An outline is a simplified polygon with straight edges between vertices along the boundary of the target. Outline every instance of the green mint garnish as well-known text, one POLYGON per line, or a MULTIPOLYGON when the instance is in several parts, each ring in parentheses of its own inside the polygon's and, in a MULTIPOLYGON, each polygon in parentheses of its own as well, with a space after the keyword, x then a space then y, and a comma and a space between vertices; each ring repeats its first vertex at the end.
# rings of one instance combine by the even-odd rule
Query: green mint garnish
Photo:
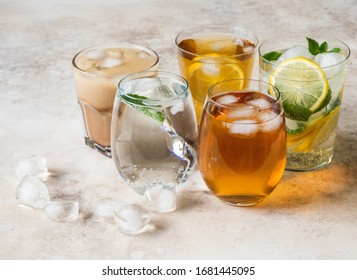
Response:
POLYGON ((165 116, 163 112, 155 110, 155 109, 150 107, 149 108, 147 104, 145 104, 144 100, 148 99, 147 97, 135 94, 128 94, 124 95, 121 95, 121 99, 125 102, 124 103, 138 111, 153 119, 159 123, 162 124, 165 119, 165 116))
POLYGON ((286 102, 287 103, 283 103, 284 112, 286 117, 293 120, 300 121, 308 121, 313 112, 312 112, 307 108, 298 104, 290 104, 286 102))
POLYGON ((264 54, 263 57, 265 59, 268 61, 274 61, 278 60, 278 59, 282 54, 281 52, 271 51, 271 52, 264 54))
POLYGON ((328 43, 325 41, 320 45, 317 41, 311 38, 306 37, 306 38, 308 42, 308 47, 309 51, 312 55, 316 55, 320 53, 329 53, 327 52, 334 53, 338 53, 342 50, 339 48, 333 48, 332 50, 328 50, 328 43))

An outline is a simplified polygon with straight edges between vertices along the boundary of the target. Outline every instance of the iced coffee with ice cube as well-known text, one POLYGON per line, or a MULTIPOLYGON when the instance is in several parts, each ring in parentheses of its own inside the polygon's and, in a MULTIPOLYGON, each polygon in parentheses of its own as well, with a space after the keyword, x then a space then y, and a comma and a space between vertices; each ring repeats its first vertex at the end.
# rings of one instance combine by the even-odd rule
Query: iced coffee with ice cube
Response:
POLYGON ((193 98, 198 124, 200 120, 203 106, 207 92, 209 87, 223 80, 236 79, 250 79, 253 67, 255 50, 258 42, 257 37, 252 33, 241 28, 225 26, 207 26, 203 27, 193 28, 182 32, 176 37, 176 42, 178 53, 178 60, 181 73, 188 81, 193 98))
POLYGON ((210 88, 206 99, 199 129, 198 150, 198 156, 199 168, 205 182, 214 195, 230 205, 245 206, 253 205, 265 199, 275 189, 283 174, 286 161, 286 132, 283 111, 280 104, 279 93, 272 85, 269 93, 260 91, 263 82, 254 80, 247 81, 237 80, 229 80, 217 84, 210 88), (247 86, 242 87, 242 83, 247 86))
POLYGON ((92 148, 97 150, 107 156, 111 157, 110 136, 111 123, 113 104, 119 80, 125 76, 132 73, 148 70, 158 71, 158 55, 150 49, 141 46, 129 44, 118 44, 110 46, 100 46, 83 50, 74 57, 72 62, 73 66, 78 102, 82 111, 84 123, 85 135, 85 143, 92 148))

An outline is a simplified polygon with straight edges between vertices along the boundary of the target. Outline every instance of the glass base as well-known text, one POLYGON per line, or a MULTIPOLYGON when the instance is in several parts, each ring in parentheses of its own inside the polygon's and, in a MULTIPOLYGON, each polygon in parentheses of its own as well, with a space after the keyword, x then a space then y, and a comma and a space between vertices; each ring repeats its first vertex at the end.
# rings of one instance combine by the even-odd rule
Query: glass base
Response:
POLYGON ((88 137, 84 137, 85 143, 86 145, 95 150, 96 150, 107 157, 111 158, 112 156, 111 151, 111 147, 109 146, 103 146, 95 142, 89 138, 88 137))
POLYGON ((333 151, 330 150, 329 152, 325 154, 313 153, 292 153, 287 155, 287 161, 285 169, 291 171, 311 171, 320 169, 328 165, 332 160, 333 155, 333 151))
POLYGON ((253 206, 259 203, 264 200, 267 196, 258 196, 240 195, 236 195, 232 196, 223 196, 217 197, 221 200, 227 204, 233 206, 243 206, 241 207, 253 206))

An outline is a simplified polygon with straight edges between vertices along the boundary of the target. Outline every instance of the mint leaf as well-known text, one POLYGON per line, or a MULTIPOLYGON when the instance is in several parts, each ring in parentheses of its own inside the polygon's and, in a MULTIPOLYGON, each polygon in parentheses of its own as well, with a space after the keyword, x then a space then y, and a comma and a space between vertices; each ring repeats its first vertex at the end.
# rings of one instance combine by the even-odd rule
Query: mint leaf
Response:
POLYGON ((278 60, 278 58, 283 54, 280 52, 272 51, 263 55, 263 58, 269 61, 274 61, 278 60))
POLYGON ((329 88, 327 95, 325 99, 322 103, 313 113, 319 112, 320 111, 327 106, 331 99, 331 95, 332 93, 330 89, 329 88))
POLYGON ((308 121, 308 120, 312 114, 312 112, 308 109, 300 105, 296 104, 290 104, 285 102, 283 105, 285 116, 290 119, 298 121, 308 121))
POLYGON ((145 104, 144 100, 148 99, 147 97, 138 95, 136 94, 125 94, 127 95, 122 95, 120 96, 124 103, 138 111, 153 119, 159 123, 161 124, 165 120, 165 116, 162 112, 150 107, 149 108, 147 104, 145 104))
POLYGON ((339 48, 333 48, 333 49, 329 51, 328 48, 328 44, 325 40, 320 46, 319 43, 315 40, 311 38, 306 37, 306 38, 308 42, 308 47, 309 51, 312 55, 316 55, 320 53, 327 53, 331 52, 334 53, 338 53, 342 50, 339 48))
POLYGON ((334 48, 331 50, 326 52, 334 53, 338 53, 341 52, 341 48, 334 48))
POLYGON ((318 42, 311 38, 306 37, 306 38, 308 42, 308 46, 309 52, 313 55, 317 55, 319 53, 319 49, 320 47, 318 42))

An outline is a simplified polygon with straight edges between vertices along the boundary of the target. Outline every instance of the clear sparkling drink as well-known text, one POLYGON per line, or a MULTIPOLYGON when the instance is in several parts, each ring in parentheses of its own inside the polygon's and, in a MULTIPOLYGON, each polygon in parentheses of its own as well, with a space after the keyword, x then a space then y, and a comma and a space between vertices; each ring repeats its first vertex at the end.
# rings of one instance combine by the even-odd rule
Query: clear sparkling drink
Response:
POLYGON ((286 159, 286 136, 283 112, 279 104, 275 102, 274 98, 257 91, 242 91, 236 92, 227 92, 216 95, 206 101, 200 126, 198 152, 199 168, 208 187, 220 199, 230 204, 243 206, 256 204, 266 198, 274 189, 283 175, 286 159))
POLYGON ((147 72, 129 76, 120 82, 114 110, 112 125, 112 140, 113 158, 122 180, 138 193, 142 194, 151 187, 160 186, 170 189, 185 182, 195 163, 195 149, 197 138, 197 127, 191 97, 189 93, 187 83, 179 76, 169 73, 162 72, 154 73, 147 72))
POLYGON ((288 148, 286 168, 290 170, 311 170, 323 167, 330 163, 333 157, 335 139, 347 68, 347 60, 350 54, 349 48, 342 42, 333 38, 319 39, 293 35, 282 38, 268 40, 262 43, 259 49, 260 59, 260 78, 276 86, 280 92, 285 113, 287 130, 287 144, 288 148))

